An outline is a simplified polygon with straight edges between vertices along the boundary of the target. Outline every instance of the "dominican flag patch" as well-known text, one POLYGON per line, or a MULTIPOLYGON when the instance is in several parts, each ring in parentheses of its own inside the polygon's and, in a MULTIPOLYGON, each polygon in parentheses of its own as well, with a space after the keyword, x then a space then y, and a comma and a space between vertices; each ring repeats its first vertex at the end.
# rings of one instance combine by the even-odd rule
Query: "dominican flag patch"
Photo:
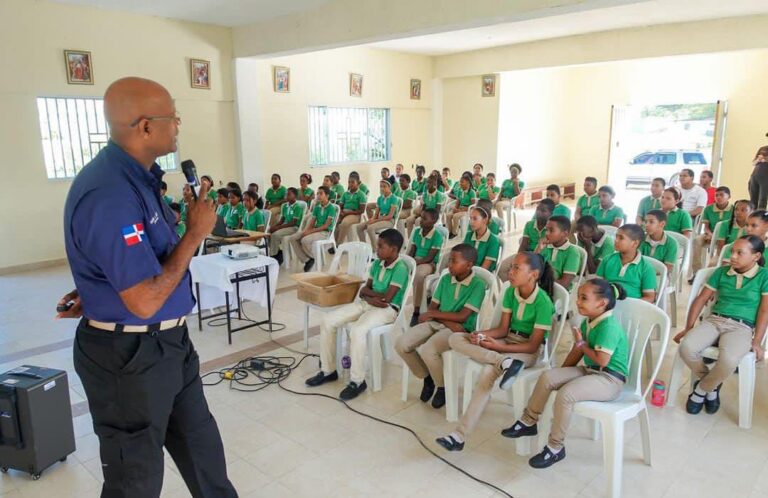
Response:
POLYGON ((142 223, 138 223, 122 228, 122 232, 124 240, 127 246, 131 246, 142 242, 145 234, 143 225, 142 223))

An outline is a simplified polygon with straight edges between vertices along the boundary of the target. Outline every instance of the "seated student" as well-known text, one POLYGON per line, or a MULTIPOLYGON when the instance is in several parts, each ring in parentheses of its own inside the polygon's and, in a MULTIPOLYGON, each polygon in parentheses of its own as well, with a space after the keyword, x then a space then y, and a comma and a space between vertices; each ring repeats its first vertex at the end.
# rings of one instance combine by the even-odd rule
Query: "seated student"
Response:
POLYGON ((700 175, 699 186, 706 191, 707 195, 707 205, 712 205, 715 201, 716 188, 713 184, 714 176, 713 172, 708 170, 703 170, 700 175))
POLYGON ((416 174, 416 178, 412 180, 410 187, 417 195, 421 195, 425 192, 426 186, 426 177, 425 179, 426 170, 423 165, 417 165, 415 169, 416 174))
POLYGON ((412 233, 414 226, 420 224, 420 216, 424 209, 434 209, 438 214, 438 219, 446 200, 446 196, 438 190, 437 186, 440 179, 439 172, 437 175, 431 174, 426 181, 426 187, 422 197, 422 201, 421 206, 413 209, 410 216, 406 219, 406 232, 412 233))
POLYGON ((546 197, 551 200, 552 200, 555 206, 553 210, 553 216, 564 216, 570 220, 571 214, 570 209, 566 206, 561 203, 561 191, 559 185, 555 184, 551 184, 546 187, 546 197))
POLYGON ((367 185, 361 181, 359 174, 355 171, 351 171, 347 178, 353 178, 353 176, 357 180, 359 185, 358 187, 361 192, 367 197, 369 193, 369 189, 367 185))
POLYGON ((332 232, 335 227, 333 226, 333 219, 338 208, 337 206, 331 203, 329 199, 330 193, 328 187, 320 186, 317 192, 317 201, 311 213, 311 218, 303 232, 297 231, 294 235, 290 236, 289 241, 298 260, 304 263, 304 271, 308 273, 314 265, 315 261, 313 258, 313 244, 315 241, 327 238, 327 232, 332 232))
POLYGON ((368 220, 355 225, 356 232, 360 241, 365 241, 365 234, 368 234, 370 244, 375 250, 376 246, 376 231, 395 227, 395 215, 397 211, 397 197, 392 193, 390 184, 388 180, 380 180, 380 195, 377 200, 374 212, 368 220))
POLYGON ((510 175, 510 179, 506 179, 502 184, 495 207, 498 216, 504 219, 504 212, 514 201, 517 196, 524 190, 525 182, 519 179, 522 168, 519 164, 514 163, 509 166, 510 175))
POLYGON ((642 198, 639 203, 636 218, 636 223, 641 226, 644 224, 647 213, 653 210, 661 210, 661 198, 666 185, 666 179, 658 177, 652 180, 650 189, 651 195, 642 198))
POLYGON ((614 204, 615 192, 612 187, 605 185, 598 190, 600 201, 599 206, 591 209, 589 214, 595 218, 599 225, 611 225, 618 227, 624 223, 625 215, 621 207, 614 204))
POLYGON ((264 232, 265 230, 265 220, 263 212, 256 207, 257 196, 252 191, 245 191, 243 197, 243 202, 245 209, 242 221, 242 227, 244 230, 264 232))
POLYGON ((166 182, 161 180, 160 185, 160 190, 163 201, 169 206, 170 206, 170 204, 174 202, 173 197, 168 195, 167 194, 168 187, 166 182))
POLYGON ((283 261, 282 246, 282 240, 295 234, 298 230, 304 214, 304 208, 296 202, 298 192, 296 188, 291 187, 287 189, 286 202, 281 205, 281 210, 278 222, 269 228, 269 254, 275 258, 281 265, 283 261))
POLYGON ((498 237, 489 230, 490 214, 487 210, 479 206, 475 206, 469 213, 469 220, 470 230, 468 230, 463 242, 472 245, 476 250, 478 255, 476 265, 481 267, 493 273, 495 270, 501 256, 501 245, 498 237))
POLYGON ((692 268, 694 275, 698 270, 702 268, 703 263, 702 259, 711 242, 714 229, 718 222, 730 220, 733 211, 733 207, 729 202, 731 193, 728 187, 722 186, 717 188, 714 196, 715 202, 705 207, 701 217, 701 223, 704 228, 704 233, 696 237, 693 242, 693 251, 692 268))
POLYGON ((454 181, 450 178, 451 170, 445 166, 442 170, 440 179, 440 183, 438 184, 438 188, 441 192, 446 193, 451 192, 454 186, 454 181))
MULTIPOLYGON (((754 210, 754 206, 750 200, 739 200, 734 203, 732 216, 728 223, 721 225, 719 232, 715 235, 716 239, 716 255, 721 254, 723 247, 727 244, 733 243, 737 239, 746 234, 747 221, 750 213, 754 210)), ((714 261, 718 260, 717 256, 714 261)))
POLYGON ((200 178, 200 183, 208 182, 207 183, 209 187, 208 196, 212 201, 216 202, 218 197, 218 191, 215 187, 212 177, 209 175, 202 175, 200 178))
MULTIPOLYGON (((764 258, 768 259, 768 213, 764 210, 755 210, 750 213, 747 222, 745 233, 745 235, 752 235, 757 237, 762 240, 767 244, 767 248, 764 252, 764 258)), ((729 264, 730 258, 732 252, 733 244, 731 243, 723 247, 722 254, 720 258, 721 264, 725 265, 729 264)))
POLYGON ((270 226, 274 226, 277 222, 281 211, 281 206, 286 202, 287 188, 281 184, 281 176, 278 174, 272 174, 271 179, 271 187, 266 191, 265 196, 266 201, 265 208, 271 212, 270 226))
POLYGON ((523 235, 520 242, 518 252, 535 251, 541 243, 544 237, 547 223, 547 221, 552 215, 554 208, 554 203, 549 199, 542 199, 538 204, 533 219, 526 223, 523 230, 523 235))
POLYGON ((230 207, 225 217, 226 226, 231 229, 236 229, 241 228, 246 209, 242 202, 242 194, 240 190, 235 189, 229 191, 229 201, 230 207))
POLYGON ((242 192, 242 190, 238 183, 233 181, 231 182, 227 182, 226 187, 229 190, 227 191, 236 190, 242 192))
POLYGON ((478 188, 480 185, 485 183, 485 179, 483 173, 484 168, 482 164, 480 163, 475 163, 473 166, 472 176, 479 175, 479 182, 477 186, 478 188))
POLYGON ((477 251, 470 245, 461 243, 451 249, 448 267, 449 274, 441 277, 432 298, 428 311, 421 313, 418 320, 419 324, 410 328, 396 339, 394 349, 417 378, 424 380, 420 397, 421 401, 426 402, 432 399, 432 408, 440 408, 445 405, 445 398, 442 353, 450 349, 449 339, 453 333, 473 332, 476 328, 477 316, 485 296, 485 283, 481 278, 474 275, 472 269, 477 257, 477 251), (416 350, 423 345, 421 353, 416 350))
POLYGON ((439 214, 435 209, 427 208, 422 211, 421 225, 414 230, 411 239, 412 243, 407 254, 416 261, 417 266, 413 284, 413 299, 414 309, 410 326, 416 326, 418 320, 424 289, 424 281, 427 276, 434 273, 440 258, 440 251, 443 244, 443 236, 435 227, 439 214))
MULTIPOLYGON (((392 194, 396 194, 396 191, 399 190, 399 186, 397 188, 393 182, 394 175, 391 176, 388 168, 384 167, 380 170, 381 177, 380 181, 387 181, 390 185, 390 190, 392 194)), ((368 218, 372 218, 378 203, 377 201, 373 202, 369 202, 366 206, 365 210, 368 218)))
POLYGON ((456 203, 449 216, 450 224, 449 228, 450 232, 450 238, 456 237, 460 229, 460 220, 467 215, 470 206, 475 202, 476 198, 475 192, 471 187, 471 176, 467 175, 463 175, 459 183, 459 188, 450 194, 456 199, 456 203))
POLYGON ((612 283, 622 285, 628 297, 642 299, 649 302, 654 303, 656 296, 656 273, 651 264, 644 260, 639 248, 644 237, 644 233, 641 227, 635 224, 625 224, 617 231, 614 245, 616 252, 606 257, 597 268, 596 275, 605 279, 612 283))
POLYGON ((594 177, 587 177, 584 179, 583 188, 584 194, 578 198, 574 214, 574 219, 578 220, 585 216, 590 215, 593 209, 598 209, 600 205, 600 198, 597 191, 598 180, 594 177))
POLYGON ((299 178, 300 182, 300 186, 298 189, 299 195, 297 200, 305 201, 309 207, 316 196, 313 189, 308 186, 312 184, 312 176, 307 173, 302 173, 299 178))
POLYGON ((488 173, 485 178, 485 182, 478 187, 477 192, 478 199, 484 200, 488 200, 493 202, 497 199, 501 189, 495 185, 496 178, 494 173, 488 173))
POLYGON ((708 414, 716 414, 720 405, 719 393, 723 382, 735 371, 741 360, 750 350, 754 351, 758 361, 762 360, 764 355, 762 340, 768 324, 768 271, 763 267, 765 246, 763 241, 755 236, 749 235, 740 238, 734 243, 729 265, 717 268, 693 302, 689 310, 685 329, 674 337, 675 342, 680 343, 679 355, 699 380, 695 383, 686 405, 687 413, 698 414, 703 406, 708 414), (711 369, 703 361, 702 352, 710 346, 717 346, 720 354, 711 369), (710 299, 716 300, 711 314, 702 321, 698 322, 699 314, 710 299))
POLYGON ((668 188, 663 191, 661 202, 661 209, 667 214, 666 230, 673 232, 680 233, 688 237, 692 231, 693 224, 690 214, 686 211, 678 207, 678 203, 680 200, 680 195, 677 189, 673 188, 668 188))
POLYGON ((574 404, 580 401, 612 401, 620 395, 628 375, 629 349, 626 333, 617 319, 612 314, 616 301, 625 299, 626 295, 621 286, 602 279, 591 279, 580 286, 576 304, 580 315, 585 317, 579 328, 573 328, 575 341, 561 368, 548 369, 539 377, 522 417, 510 427, 502 431, 503 437, 514 438, 538 435, 537 424, 552 392, 557 390, 554 406, 554 416, 547 444, 540 453, 529 459, 529 466, 536 468, 546 468, 564 459, 566 455, 563 443, 573 414, 574 404), (584 366, 576 366, 583 358, 584 366))
POLYGON ((248 191, 253 193, 256 199, 255 204, 258 209, 264 209, 264 201, 263 197, 259 194, 259 185, 255 183, 249 183, 247 190, 248 191))
POLYGON ((571 226, 570 219, 565 216, 551 216, 547 222, 544 244, 539 252, 552 268, 555 281, 569 291, 581 268, 581 253, 569 242, 571 226))
POLYGON ((387 229, 381 233, 378 239, 376 252, 377 258, 372 263, 368 280, 359 293, 359 300, 339 307, 323 315, 320 336, 321 349, 320 353, 321 371, 304 382, 311 388, 339 379, 336 367, 337 329, 346 326, 349 330, 349 345, 351 362, 350 382, 339 396, 343 401, 354 399, 367 388, 365 380, 366 370, 367 338, 369 331, 373 328, 393 323, 397 317, 400 307, 404 305, 403 300, 409 278, 409 270, 407 264, 398 257, 403 244, 403 237, 397 230, 387 229))
POLYGON ((402 199, 402 206, 398 219, 405 220, 411 216, 413 206, 413 202, 417 199, 417 193, 413 190, 410 187, 411 180, 410 175, 403 173, 399 179, 400 189, 395 195, 402 199))
MULTIPOLYGON (((493 214, 493 204, 490 200, 484 199, 480 199, 476 201, 476 206, 483 208, 487 212, 493 214)), ((495 235, 499 236, 501 232, 502 228, 500 224, 492 217, 489 222, 489 228, 491 232, 495 235)))
POLYGON ((362 214, 365 208, 366 202, 366 195, 359 190, 359 178, 355 176, 350 175, 348 181, 348 190, 343 193, 338 203, 341 210, 335 234, 335 239, 337 246, 347 240, 349 230, 352 226, 360 223, 362 214))
POLYGON ((182 219, 182 212, 181 205, 175 202, 171 202, 169 206, 176 216, 174 230, 178 237, 182 237, 186 231, 186 227, 185 223, 182 219))
POLYGON ((640 253, 662 262, 666 265, 668 272, 669 278, 672 278, 672 272, 678 257, 679 244, 676 240, 666 235, 665 230, 667 217, 663 210, 650 210, 645 217, 645 229, 646 235, 645 239, 640 246, 640 253))
POLYGON ((338 198, 336 192, 333 188, 333 184, 332 175, 324 175, 322 185, 325 186, 329 189, 330 194, 329 198, 332 203, 337 203, 338 198))
POLYGON ((508 277, 510 284, 503 297, 501 320, 496 328, 468 333, 457 333, 450 336, 449 342, 450 348, 484 365, 473 392, 471 400, 454 431, 448 435, 437 439, 436 442, 449 451, 461 451, 468 436, 475 428, 490 398, 496 379, 501 377, 500 389, 509 390, 522 368, 534 366, 540 357, 541 350, 552 327, 552 322, 555 311, 552 299, 553 285, 552 271, 547 262, 539 255, 529 252, 517 253, 508 277))
POLYGON ((187 213, 190 205, 194 199, 192 188, 188 183, 184 183, 182 190, 182 202, 180 203, 181 221, 186 224, 187 218, 187 213))
POLYGON ((221 188, 217 190, 217 207, 216 212, 217 216, 221 216, 225 219, 230 209, 229 198, 229 190, 226 188, 221 188))
POLYGON ((599 228, 596 219, 592 216, 588 215, 580 218, 576 223, 576 235, 577 245, 585 250, 587 254, 587 259, 586 274, 595 274, 598 266, 607 256, 615 252, 613 238, 603 230, 599 228))
POLYGON ((344 187, 340 182, 340 173, 336 171, 331 173, 332 183, 332 190, 335 192, 337 200, 341 198, 346 191, 344 187))
POLYGON ((476 195, 480 195, 479 194, 480 189, 485 185, 485 179, 481 173, 474 173, 472 176, 471 188, 475 191, 476 195))

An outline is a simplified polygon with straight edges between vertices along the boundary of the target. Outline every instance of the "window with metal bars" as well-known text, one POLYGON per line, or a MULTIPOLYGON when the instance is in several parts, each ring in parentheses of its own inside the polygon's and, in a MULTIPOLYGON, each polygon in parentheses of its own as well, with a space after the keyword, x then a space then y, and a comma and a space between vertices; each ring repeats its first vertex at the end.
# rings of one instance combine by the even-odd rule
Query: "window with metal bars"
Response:
POLYGON ((388 161, 390 157, 390 110, 383 108, 346 108, 319 106, 310 106, 308 110, 310 164, 318 166, 339 163, 388 161))
MULTIPOLYGON (((107 145, 109 137, 109 130, 103 111, 103 98, 70 97, 39 97, 37 103, 43 151, 48 179, 61 179, 74 178, 80 170, 97 155, 99 151, 107 145)), ((171 153, 156 160, 163 170, 174 170, 178 168, 178 153, 171 153)))

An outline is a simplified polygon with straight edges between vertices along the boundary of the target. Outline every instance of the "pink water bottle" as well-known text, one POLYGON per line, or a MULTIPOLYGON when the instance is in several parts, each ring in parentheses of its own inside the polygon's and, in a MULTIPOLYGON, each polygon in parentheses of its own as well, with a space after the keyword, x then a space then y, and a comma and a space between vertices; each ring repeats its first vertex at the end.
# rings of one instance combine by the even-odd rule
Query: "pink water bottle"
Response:
POLYGON ((653 384, 652 391, 652 396, 651 403, 655 406, 661 407, 664 406, 666 390, 666 387, 664 382, 660 380, 656 380, 653 384))

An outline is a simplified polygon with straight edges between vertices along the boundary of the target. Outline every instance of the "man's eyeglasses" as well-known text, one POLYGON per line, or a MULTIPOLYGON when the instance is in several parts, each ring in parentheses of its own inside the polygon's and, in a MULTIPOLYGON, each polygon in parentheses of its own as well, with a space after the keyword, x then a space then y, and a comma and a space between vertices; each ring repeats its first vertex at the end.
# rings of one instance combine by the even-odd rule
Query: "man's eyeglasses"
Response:
POLYGON ((181 126, 181 119, 178 115, 174 115, 164 116, 141 116, 137 118, 128 125, 129 127, 133 127, 138 125, 142 120, 154 121, 155 120, 174 120, 177 126, 181 126))

